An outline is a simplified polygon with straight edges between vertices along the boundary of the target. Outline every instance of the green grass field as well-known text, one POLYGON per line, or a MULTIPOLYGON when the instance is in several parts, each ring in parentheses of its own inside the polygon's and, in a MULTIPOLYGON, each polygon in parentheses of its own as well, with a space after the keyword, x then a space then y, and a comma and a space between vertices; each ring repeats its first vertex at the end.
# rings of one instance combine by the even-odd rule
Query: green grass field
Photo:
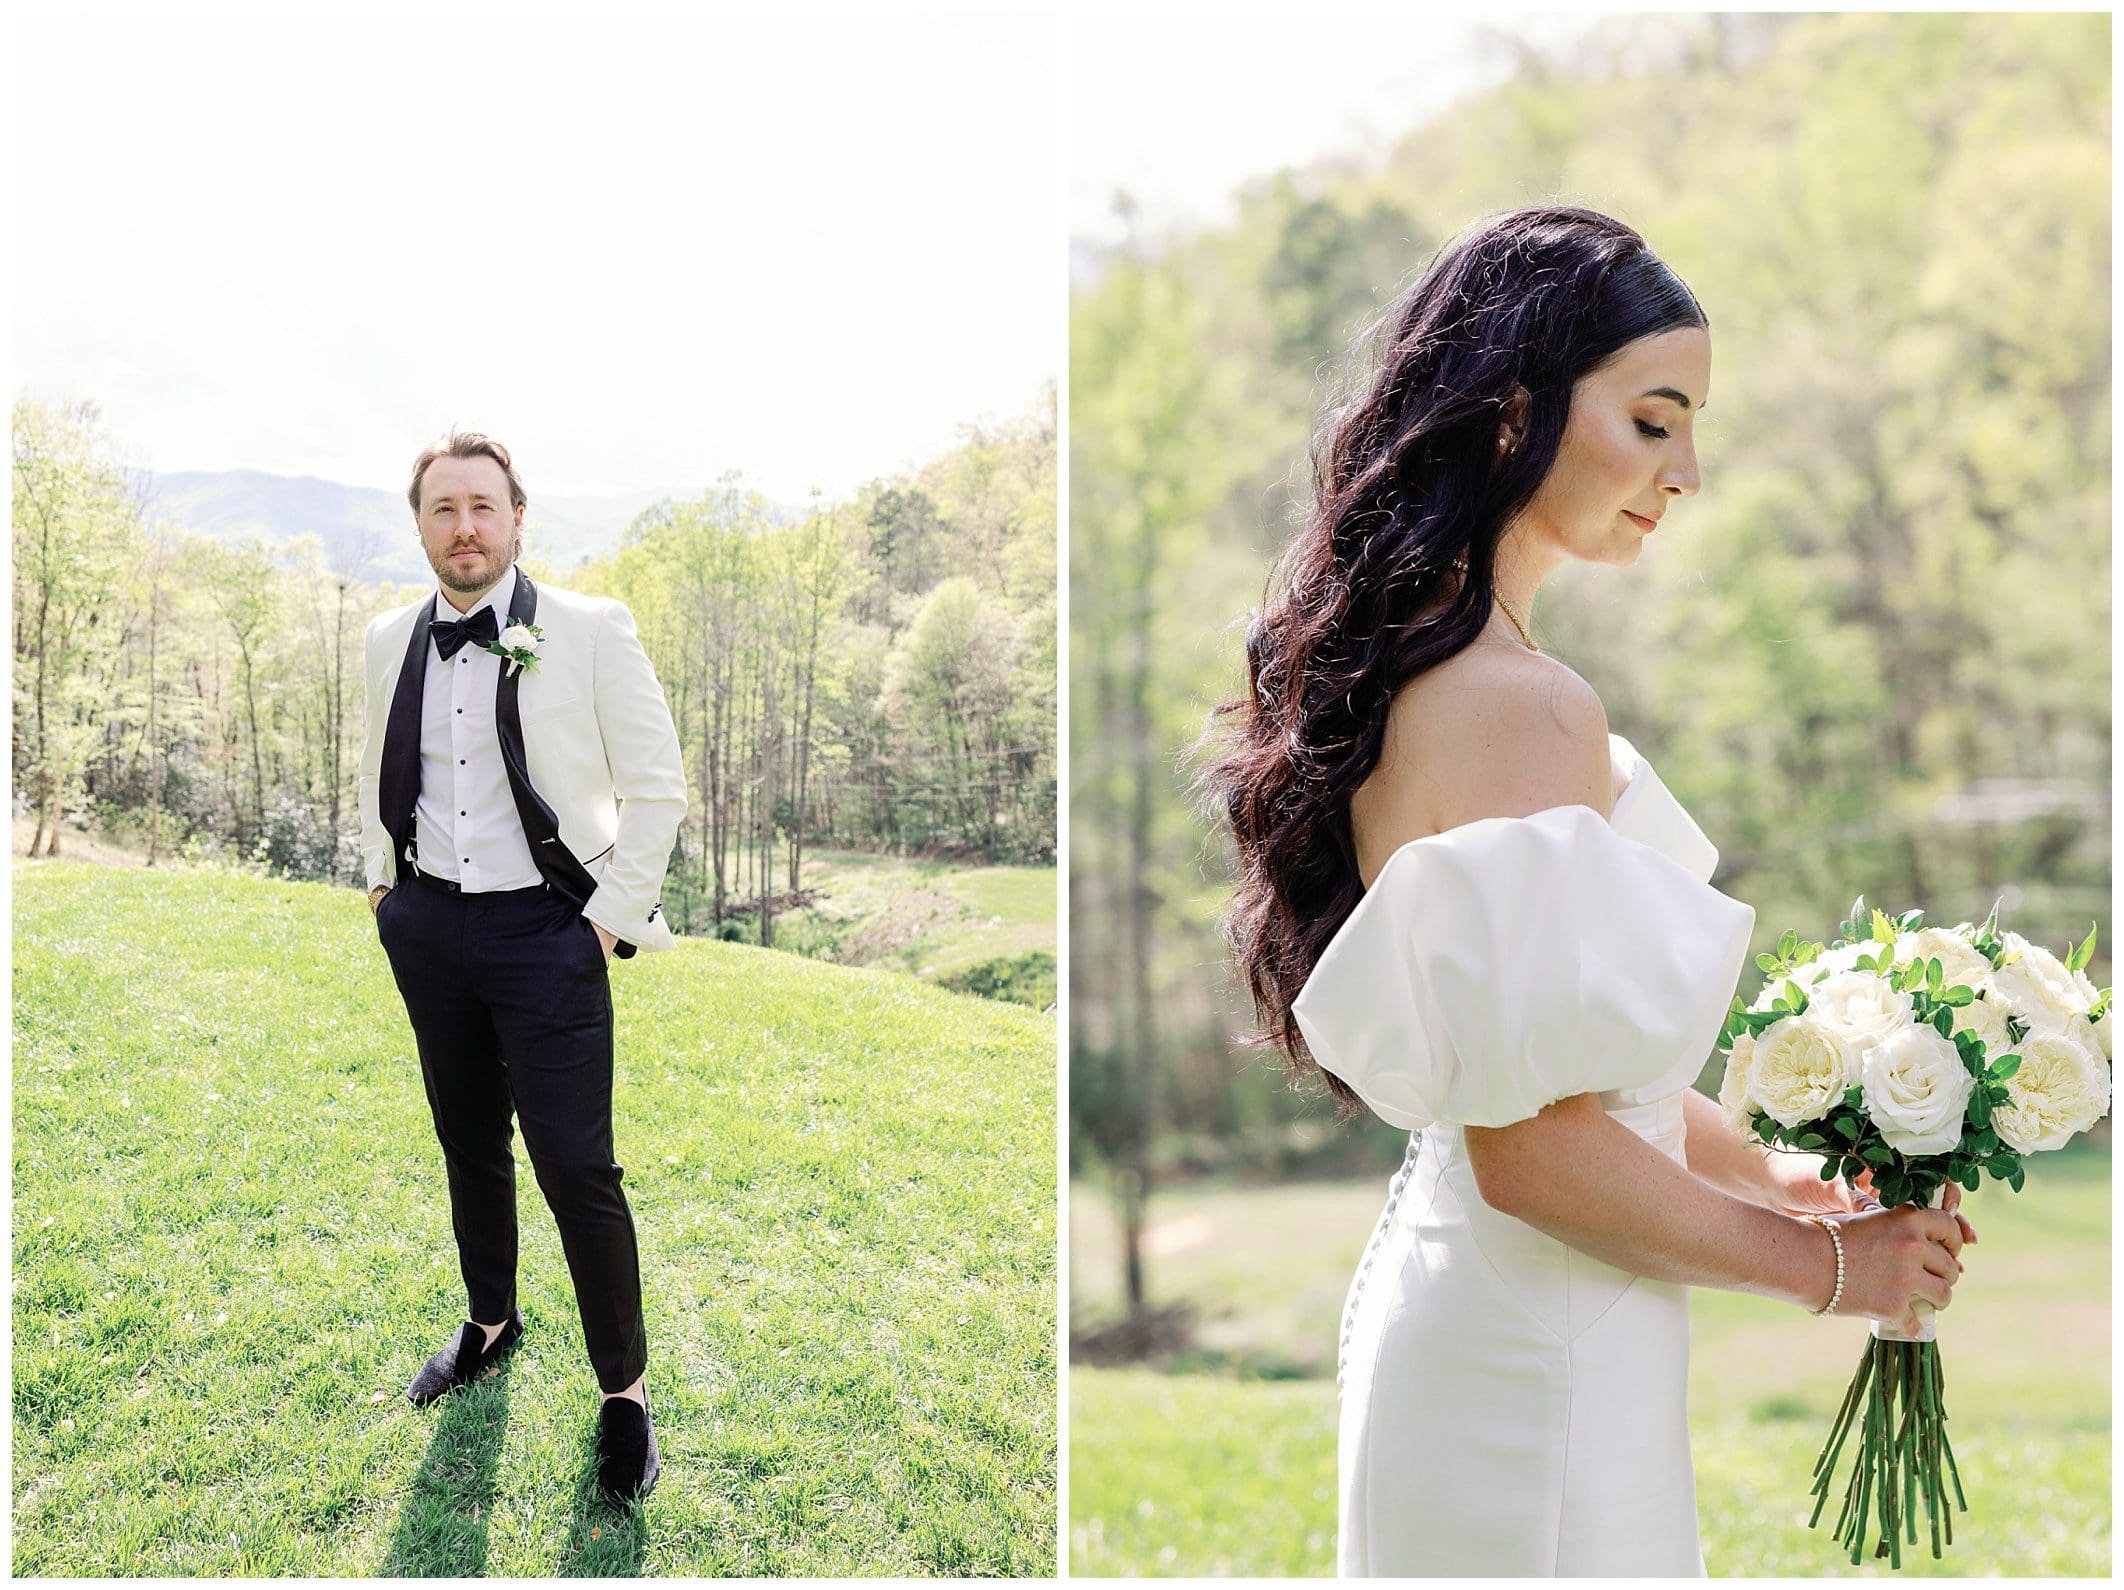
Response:
POLYGON ((700 941, 614 965, 619 1047, 615 1134, 640 1234, 663 1479, 638 1516, 611 1511, 593 1496, 595 1389, 551 1219, 524 1165, 520 1297, 529 1332, 503 1374, 426 1411, 405 1404, 403 1386, 462 1316, 441 1168, 407 1024, 362 897, 354 891, 204 872, 169 874, 67 863, 17 863, 14 913, 13 1560, 16 1574, 219 1575, 1048 1574, 1055 1565, 1054 1021, 1030 1011, 926 988, 914 980, 700 941))
MULTIPOLYGON (((1199 1340, 1175 1373, 1071 1367, 1071 1562, 1077 1574, 1332 1574, 1334 1564, 1335 1394, 1331 1361, 1341 1297, 1384 1196, 1379 1183, 1322 1183, 1264 1190, 1200 1184, 1160 1192, 1147 1241, 1155 1301, 1196 1304, 1199 1340)), ((1941 1331, 1955 1450, 1972 1503, 1943 1562, 1905 1556, 1906 1574, 2107 1576, 2110 1571, 2110 1155, 2079 1149, 2036 1159, 2022 1195, 1989 1183, 1964 1206, 1981 1235, 1941 1331)), ((1691 1412, 1706 1563, 1713 1575, 1860 1576, 1888 1571, 1839 1557, 1828 1528, 1804 1528, 1811 1466, 1865 1339, 1859 1322, 1813 1322, 1789 1307, 1702 1288, 1692 1294, 1691 1412)), ((1093 1188, 1071 1190, 1072 1325, 1112 1314, 1117 1270, 1110 1216, 1093 1188)))

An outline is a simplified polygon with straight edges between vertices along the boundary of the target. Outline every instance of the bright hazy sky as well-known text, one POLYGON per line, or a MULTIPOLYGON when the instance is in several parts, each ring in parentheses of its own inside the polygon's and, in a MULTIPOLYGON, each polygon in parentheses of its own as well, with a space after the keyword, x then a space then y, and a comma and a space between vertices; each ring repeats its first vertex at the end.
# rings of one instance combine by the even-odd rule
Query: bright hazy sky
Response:
POLYGON ((863 20, 816 16, 791 20, 38 20, 18 24, 15 386, 19 395, 97 399, 110 432, 156 471, 247 467, 397 489, 418 446, 454 422, 506 440, 535 489, 569 493, 702 486, 731 468, 776 499, 798 503, 815 483, 831 495, 947 449, 963 421, 1020 413, 1060 371, 1066 258, 1057 193, 1059 60, 1055 22, 1040 17, 863 20))
POLYGON ((1111 202, 1117 189, 1129 193, 1149 228, 1218 222, 1236 189, 1249 180, 1329 156, 1382 152, 1447 103, 1504 78, 1507 61, 1496 35, 1508 31, 1538 43, 1554 43, 1596 25, 1598 13, 1490 13, 1485 18, 1424 16, 1423 7, 1392 15, 1078 17, 1071 33, 1070 231, 1074 239, 1105 244, 1120 237, 1111 202))

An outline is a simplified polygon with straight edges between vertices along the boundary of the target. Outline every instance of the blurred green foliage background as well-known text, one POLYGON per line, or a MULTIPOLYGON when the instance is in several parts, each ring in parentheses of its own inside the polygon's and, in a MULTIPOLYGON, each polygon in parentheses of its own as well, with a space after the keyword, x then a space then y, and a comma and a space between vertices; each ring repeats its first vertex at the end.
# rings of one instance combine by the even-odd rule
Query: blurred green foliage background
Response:
MULTIPOLYGON (((1749 15, 1626 17, 1556 49, 1522 48, 1514 75, 1413 128, 1388 154, 1266 176, 1243 191, 1227 224, 1164 234, 1136 224, 1121 247, 1080 255, 1071 326, 1071 921, 1072 1337, 1078 1361, 1310 1376, 1319 1362, 1278 1348, 1278 1368, 1220 1347, 1218 1318, 1260 1312, 1214 1267, 1179 1261, 1195 1199, 1247 1198, 1236 1242, 1295 1221, 1318 1248, 1360 1248, 1380 1189, 1371 1181, 1339 1220, 1331 1192, 1250 1190, 1302 1178, 1385 1174, 1402 1138, 1376 1121, 1343 1128, 1319 1094, 1287 1088, 1278 1061, 1234 1041, 1249 1023, 1215 930, 1228 872, 1222 839, 1189 798, 1190 745, 1241 683, 1242 626, 1308 492, 1307 440, 1354 337, 1459 229, 1486 212, 1542 200, 1585 204, 1627 219, 1694 288, 1712 321, 1713 391, 1697 432, 1704 484, 1630 571, 1569 567, 1543 590, 1534 637, 1582 674, 1723 853, 1715 885, 1756 907, 1761 950, 1787 926, 1826 940, 1856 894, 1948 922, 1980 917, 2003 895, 2002 922, 2056 948, 2100 925, 2094 980, 2110 983, 2110 19, 2105 15, 1749 15)), ((1325 1353, 1346 1277, 1282 1269, 1325 1353)), ((1086 1570, 1216 1571, 1213 1556, 1157 1562, 1127 1552, 1086 1570)), ((2078 1259, 2105 1262, 2106 1227, 2078 1259)))

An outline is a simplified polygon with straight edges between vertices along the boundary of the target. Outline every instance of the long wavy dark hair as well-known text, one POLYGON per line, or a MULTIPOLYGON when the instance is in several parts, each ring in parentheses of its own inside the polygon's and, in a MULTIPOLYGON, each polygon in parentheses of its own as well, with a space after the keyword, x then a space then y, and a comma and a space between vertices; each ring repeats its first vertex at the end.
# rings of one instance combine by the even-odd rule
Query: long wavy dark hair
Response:
POLYGON ((1280 1048, 1296 1080, 1319 1072, 1347 1114, 1357 1111, 1355 1094, 1316 1065, 1292 1016, 1293 1003, 1326 946, 1363 895, 1349 817, 1352 797, 1380 759, 1390 704, 1403 685, 1470 646, 1491 619, 1495 557, 1502 532, 1534 497, 1557 455, 1575 384, 1637 338, 1709 323, 1693 295, 1632 228, 1593 210, 1537 206, 1488 217, 1448 245, 1360 343, 1347 396, 1324 411, 1312 448, 1313 499, 1247 630, 1248 693, 1218 709, 1204 786, 1231 825, 1239 872, 1225 931, 1262 1023, 1255 1040, 1280 1048), (1498 448, 1500 427, 1514 401, 1520 441, 1508 454, 1498 448))

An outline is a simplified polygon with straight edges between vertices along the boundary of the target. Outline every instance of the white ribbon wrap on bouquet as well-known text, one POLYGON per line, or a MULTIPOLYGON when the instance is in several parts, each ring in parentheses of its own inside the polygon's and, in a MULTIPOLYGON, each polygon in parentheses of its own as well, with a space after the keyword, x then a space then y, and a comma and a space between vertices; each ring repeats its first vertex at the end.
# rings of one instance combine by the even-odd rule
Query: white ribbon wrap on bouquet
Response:
MULTIPOLYGON (((1875 1319, 1871 1326, 1873 1338, 1880 1340, 1924 1343, 1935 1341, 1935 1308, 1924 1300, 1912 1299, 1912 1309, 1919 1326, 1916 1334, 1902 1332, 1893 1323, 1875 1319)), ((1934 1192, 1925 1206, 1932 1209, 1943 1209, 1947 1185, 1944 1181, 1934 1192)))

